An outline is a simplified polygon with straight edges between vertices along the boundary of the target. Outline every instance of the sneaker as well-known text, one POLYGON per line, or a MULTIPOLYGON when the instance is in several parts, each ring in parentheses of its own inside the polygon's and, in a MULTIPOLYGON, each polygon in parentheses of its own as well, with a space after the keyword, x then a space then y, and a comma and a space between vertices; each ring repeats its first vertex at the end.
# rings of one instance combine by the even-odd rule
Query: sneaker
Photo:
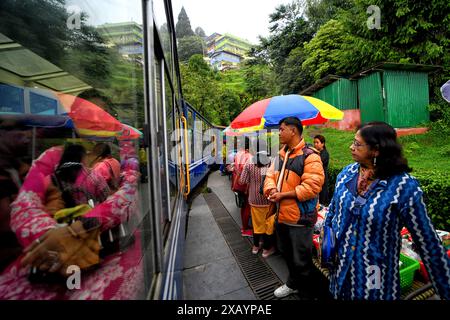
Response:
POLYGON ((244 237, 252 237, 253 235, 252 230, 246 229, 248 230, 243 230, 241 231, 241 235, 244 237))
POLYGON ((298 290, 289 288, 285 283, 284 285, 283 285, 275 290, 274 293, 275 297, 280 298, 286 297, 287 296, 291 294, 298 293, 298 290))
POLYGON ((258 254, 258 253, 260 249, 260 247, 254 246, 252 248, 252 254, 258 254))
POLYGON ((262 255, 263 258, 267 258, 273 254, 274 254, 276 250, 275 251, 275 247, 273 247, 267 250, 264 249, 262 255))

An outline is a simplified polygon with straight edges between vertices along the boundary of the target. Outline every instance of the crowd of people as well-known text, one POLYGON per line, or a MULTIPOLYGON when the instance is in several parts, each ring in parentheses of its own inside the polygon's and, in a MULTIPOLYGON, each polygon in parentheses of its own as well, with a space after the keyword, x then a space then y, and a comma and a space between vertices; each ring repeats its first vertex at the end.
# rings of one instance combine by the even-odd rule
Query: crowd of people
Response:
POLYGON ((278 250, 287 264, 289 275, 286 283, 274 291, 275 297, 282 298, 302 290, 313 292, 316 285, 312 277, 313 233, 320 208, 328 207, 323 225, 332 230, 335 244, 335 254, 332 265, 328 265, 330 273, 329 293, 334 299, 355 300, 400 300, 401 291, 399 277, 400 263, 399 259, 402 241, 400 231, 405 226, 409 230, 424 264, 429 272, 431 282, 436 294, 442 299, 450 299, 450 259, 427 213, 422 191, 417 180, 409 174, 411 170, 398 142, 395 129, 383 122, 371 122, 360 126, 349 149, 355 162, 345 167, 337 177, 333 195, 329 195, 328 174, 329 154, 326 147, 324 135, 314 135, 313 145, 305 142, 301 120, 294 117, 287 117, 279 122, 279 135, 280 149, 278 155, 272 156, 270 161, 260 161, 263 157, 267 159, 267 145, 252 149, 247 138, 244 147, 233 154, 229 165, 220 171, 232 173, 232 189, 236 195, 238 205, 241 209, 242 227, 242 236, 253 236, 252 254, 257 254, 263 248, 262 257, 267 258, 278 250), (377 271, 375 285, 372 281, 373 270, 377 271))
MULTIPOLYGON (((289 272, 287 282, 273 292, 278 299, 304 290, 314 292, 313 262, 313 236, 320 208, 328 207, 323 225, 332 230, 335 241, 335 255, 330 270, 330 297, 346 300, 400 300, 399 259, 402 241, 400 231, 404 225, 409 230, 437 295, 442 299, 450 299, 450 259, 427 213, 422 191, 417 180, 409 174, 411 170, 398 142, 396 131, 385 122, 370 122, 359 127, 349 148, 354 162, 343 169, 337 177, 333 195, 328 194, 328 170, 329 158, 324 135, 315 135, 311 145, 304 140, 302 122, 294 117, 286 117, 279 122, 279 151, 277 155, 269 155, 267 142, 260 139, 255 146, 247 138, 241 149, 223 152, 228 164, 221 167, 222 174, 231 173, 231 188, 236 195, 236 202, 240 209, 243 237, 253 237, 252 253, 267 258, 278 251, 285 261, 289 272), (372 282, 373 270, 377 270, 377 281, 372 282)), ((10 138, 4 136, 0 145, 2 156, 0 164, 0 234, 2 242, 0 268, 0 299, 61 299, 80 298, 109 299, 127 297, 141 285, 140 243, 127 236, 126 222, 137 211, 137 188, 146 157, 131 141, 119 141, 119 155, 114 156, 110 144, 101 142, 88 148, 82 143, 68 143, 47 149, 31 164, 25 142, 19 143, 21 136, 10 138), (68 267, 78 265, 86 274, 84 283, 98 289, 83 291, 67 291, 63 280, 69 275, 68 267), (131 249, 118 254, 126 242, 131 249), (102 289, 96 285, 100 280, 102 289)))

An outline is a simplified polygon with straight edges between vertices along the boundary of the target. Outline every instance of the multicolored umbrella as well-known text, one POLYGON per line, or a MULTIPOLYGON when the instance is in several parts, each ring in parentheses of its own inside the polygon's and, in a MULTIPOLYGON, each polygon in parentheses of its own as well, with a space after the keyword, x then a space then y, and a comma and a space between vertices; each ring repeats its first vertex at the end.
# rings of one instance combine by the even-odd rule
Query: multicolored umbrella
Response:
POLYGON ((442 96, 446 101, 450 103, 450 81, 449 79, 441 88, 441 92, 442 96))
POLYGON ((72 120, 77 130, 81 135, 108 138, 117 136, 122 130, 122 123, 100 107, 89 101, 69 94, 57 93, 58 98, 61 104, 66 110, 69 116, 72 120))
POLYGON ((264 129, 276 128, 282 119, 290 116, 299 118, 304 125, 322 124, 330 120, 342 120, 344 113, 340 110, 321 100, 313 97, 297 95, 286 95, 284 96, 277 96, 259 101, 253 104, 248 107, 232 121, 226 133, 228 135, 237 135, 264 129))
POLYGON ((143 135, 143 133, 139 130, 129 125, 125 124, 122 123, 122 128, 121 132, 117 135, 117 139, 120 140, 133 140, 137 139, 143 135))

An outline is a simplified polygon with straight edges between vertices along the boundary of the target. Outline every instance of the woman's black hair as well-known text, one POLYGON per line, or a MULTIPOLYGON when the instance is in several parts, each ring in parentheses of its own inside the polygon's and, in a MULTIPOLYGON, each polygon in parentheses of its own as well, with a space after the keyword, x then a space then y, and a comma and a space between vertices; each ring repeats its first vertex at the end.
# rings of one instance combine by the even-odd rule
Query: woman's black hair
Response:
POLYGON ((384 122, 370 122, 360 126, 359 131, 366 144, 373 150, 378 150, 379 154, 376 158, 375 174, 377 178, 385 179, 394 175, 413 171, 408 165, 408 160, 402 155, 402 146, 398 143, 395 129, 391 126, 384 122))
MULTIPOLYGON (((82 163, 83 158, 86 154, 86 150, 82 145, 74 144, 67 144, 65 148, 58 166, 55 172, 55 175, 57 179, 57 183, 61 186, 75 183, 79 173, 83 166, 82 163)), ((62 192, 62 197, 65 203, 66 207, 71 207, 75 206, 75 203, 72 194, 71 190, 65 190, 64 188, 60 188, 62 192)))
POLYGON ((325 141, 326 143, 326 141, 324 136, 322 135, 317 135, 312 139, 317 139, 324 145, 323 148, 326 149, 325 141))
POLYGON ((93 151, 96 156, 97 156, 96 159, 102 159, 112 155, 110 146, 108 144, 104 143, 97 143, 94 147, 93 151))

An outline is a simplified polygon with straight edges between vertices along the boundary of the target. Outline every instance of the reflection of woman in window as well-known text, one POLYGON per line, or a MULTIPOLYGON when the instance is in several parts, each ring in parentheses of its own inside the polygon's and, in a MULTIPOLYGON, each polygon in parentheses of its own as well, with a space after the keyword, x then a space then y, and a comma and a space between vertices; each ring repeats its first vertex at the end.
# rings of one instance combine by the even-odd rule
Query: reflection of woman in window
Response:
POLYGON ((90 167, 92 167, 94 172, 103 177, 107 181, 108 185, 113 192, 117 190, 120 180, 120 165, 119 161, 112 157, 111 149, 109 145, 105 143, 97 143, 94 148, 92 152, 93 158, 90 163, 90 167))
POLYGON ((124 145, 122 164, 122 179, 118 191, 111 195, 104 201, 98 204, 81 218, 69 225, 60 227, 45 208, 46 183, 55 172, 55 168, 60 164, 63 152, 62 147, 53 147, 43 153, 34 163, 16 199, 12 204, 11 227, 25 251, 25 255, 11 263, 0 276, 0 299, 129 299, 142 292, 142 274, 140 241, 136 241, 123 252, 106 256, 97 269, 83 272, 83 267, 94 263, 98 256, 95 252, 99 245, 97 235, 98 231, 104 232, 128 220, 132 215, 137 213, 137 185, 139 174, 137 157, 132 155, 134 146, 124 145), (38 286, 32 286, 29 280, 30 266, 36 267, 50 274, 65 274, 69 265, 81 266, 81 274, 82 290, 67 290, 65 281, 54 283, 44 282, 38 286))

